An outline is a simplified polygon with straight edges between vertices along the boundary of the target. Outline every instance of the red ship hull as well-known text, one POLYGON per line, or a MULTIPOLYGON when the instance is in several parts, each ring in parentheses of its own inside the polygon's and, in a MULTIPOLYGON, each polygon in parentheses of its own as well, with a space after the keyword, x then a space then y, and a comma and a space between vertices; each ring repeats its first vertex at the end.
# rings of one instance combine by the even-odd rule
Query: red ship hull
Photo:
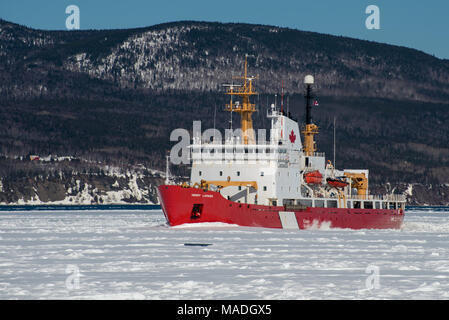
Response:
POLYGON ((400 229, 404 216, 403 209, 357 209, 309 207, 305 209, 287 209, 283 206, 271 206, 237 203, 223 198, 219 192, 207 191, 196 188, 185 188, 173 185, 161 185, 158 189, 159 197, 163 212, 170 226, 174 226, 187 223, 219 222, 244 226, 272 228, 301 229, 306 229, 314 226, 319 227, 324 225, 331 228, 370 229, 400 229))

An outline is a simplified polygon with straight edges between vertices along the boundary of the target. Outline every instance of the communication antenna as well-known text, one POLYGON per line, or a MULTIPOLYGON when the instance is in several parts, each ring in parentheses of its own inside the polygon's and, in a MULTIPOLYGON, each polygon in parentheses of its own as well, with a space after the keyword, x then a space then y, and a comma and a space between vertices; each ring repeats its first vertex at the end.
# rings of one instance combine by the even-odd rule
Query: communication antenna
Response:
POLYGON ((232 112, 233 112, 231 109, 230 116, 230 122, 229 120, 230 124, 230 128, 232 132, 233 129, 232 122, 233 121, 232 112))
POLYGON ((214 132, 213 143, 215 143, 216 136, 215 138, 216 130, 216 103, 214 106, 214 113, 213 128, 214 129, 213 132, 214 132))
POLYGON ((222 84, 223 87, 228 87, 229 89, 228 91, 231 93, 230 104, 229 103, 230 109, 230 119, 229 124, 230 122, 230 127, 231 131, 233 129, 232 124, 233 102, 233 98, 232 93, 234 93, 234 88, 238 88, 243 86, 241 85, 236 84, 230 83, 232 84, 222 84))
POLYGON ((166 157, 166 176, 165 183, 167 186, 170 182, 170 177, 169 164, 169 160, 170 156, 168 154, 166 157))
MULTIPOLYGON (((269 97, 267 94, 266 99, 266 112, 264 113, 268 114, 269 106, 269 97)), ((263 128, 265 128, 265 116, 263 116, 262 119, 263 124, 263 128)))
POLYGON ((333 144, 333 166, 335 169, 336 165, 335 163, 336 155, 336 117, 334 116, 333 126, 334 131, 333 144))
POLYGON ((283 103, 284 94, 283 79, 281 82, 281 114, 285 113, 284 112, 283 103))
POLYGON ((214 131, 215 133, 216 125, 216 105, 215 103, 214 110, 214 118, 213 123, 214 125, 213 124, 214 131))

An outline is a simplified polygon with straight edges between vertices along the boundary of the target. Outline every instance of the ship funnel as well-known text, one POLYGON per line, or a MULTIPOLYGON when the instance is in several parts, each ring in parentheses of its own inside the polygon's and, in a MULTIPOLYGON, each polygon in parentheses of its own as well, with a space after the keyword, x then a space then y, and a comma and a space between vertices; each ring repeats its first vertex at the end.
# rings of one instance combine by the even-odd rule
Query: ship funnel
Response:
POLYGON ((304 135, 304 152, 306 156, 312 156, 316 150, 316 145, 314 139, 314 135, 318 133, 318 128, 312 121, 312 100, 314 97, 312 94, 312 86, 314 83, 314 77, 311 75, 306 75, 304 79, 304 83, 306 86, 305 101, 306 99, 306 119, 305 128, 301 131, 304 135))

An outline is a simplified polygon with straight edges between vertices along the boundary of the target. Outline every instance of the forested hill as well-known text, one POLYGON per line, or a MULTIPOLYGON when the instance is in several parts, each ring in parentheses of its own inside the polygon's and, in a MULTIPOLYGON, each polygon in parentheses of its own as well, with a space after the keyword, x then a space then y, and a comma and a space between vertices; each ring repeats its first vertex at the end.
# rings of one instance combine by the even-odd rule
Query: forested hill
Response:
MULTIPOLYGON (((172 144, 169 140, 170 130, 180 127, 190 129, 194 120, 203 120, 203 128, 212 127, 215 107, 217 111, 217 127, 227 127, 229 115, 221 110, 226 102, 222 86, 241 72, 244 55, 248 54, 249 73, 260 76, 255 84, 260 95, 254 99, 260 112, 255 115, 256 126, 263 127, 269 125, 264 116, 267 105, 272 103, 283 82, 290 111, 300 119, 303 115, 303 79, 306 74, 314 74, 320 106, 314 109, 314 119, 320 128, 317 145, 320 150, 332 155, 332 124, 335 116, 337 123, 337 167, 370 168, 373 185, 382 186, 386 180, 392 187, 412 183, 421 184, 426 191, 438 186, 440 203, 449 197, 445 194, 449 178, 449 62, 413 49, 348 38, 263 25, 198 22, 176 22, 136 29, 111 30, 55 31, 36 30, 0 19, 0 155, 11 158, 29 155, 64 155, 119 166, 143 165, 150 168, 164 169, 165 154, 172 144)), ((0 174, 5 177, 18 169, 13 166, 2 167, 0 174)))
POLYGON ((4 77, 11 81, 2 85, 2 93, 11 97, 36 95, 57 96, 59 90, 73 85, 74 95, 82 93, 83 85, 70 83, 60 84, 46 72, 62 71, 67 77, 71 71, 94 79, 108 81, 121 88, 136 89, 147 88, 161 90, 173 89, 178 90, 220 91, 222 83, 238 72, 245 54, 251 55, 253 59, 250 63, 251 71, 260 75, 259 88, 261 92, 274 92, 283 79, 288 92, 302 92, 302 77, 308 73, 314 74, 323 96, 333 94, 446 102, 449 97, 449 60, 441 60, 419 51, 407 48, 348 38, 261 25, 196 22, 178 22, 137 29, 86 31, 44 31, 30 29, 0 20, 1 35, 0 40, 4 77), (7 73, 12 70, 24 72, 11 74, 7 73))

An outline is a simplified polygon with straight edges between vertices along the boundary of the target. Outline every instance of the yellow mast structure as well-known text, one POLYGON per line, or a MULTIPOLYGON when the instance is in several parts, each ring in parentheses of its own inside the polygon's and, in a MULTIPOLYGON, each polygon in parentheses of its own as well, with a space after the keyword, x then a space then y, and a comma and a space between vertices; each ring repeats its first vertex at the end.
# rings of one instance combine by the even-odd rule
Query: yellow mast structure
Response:
POLYGON ((312 123, 313 124, 306 124, 305 128, 302 131, 302 132, 304 136, 304 152, 306 156, 313 156, 317 149, 316 147, 316 143, 314 140, 314 135, 318 134, 318 126, 312 123))
POLYGON ((256 77, 249 77, 247 73, 247 55, 245 55, 244 70, 244 75, 239 77, 234 77, 234 79, 243 79, 243 85, 238 86, 230 85, 228 90, 227 90, 226 94, 230 95, 230 103, 225 105, 225 111, 236 112, 240 115, 241 119, 241 124, 242 138, 243 144, 255 144, 255 136, 253 128, 252 117, 252 113, 256 112, 255 104, 250 102, 250 96, 258 94, 254 90, 252 81, 258 78, 256 77), (233 96, 238 96, 242 98, 242 102, 233 102, 233 96))

